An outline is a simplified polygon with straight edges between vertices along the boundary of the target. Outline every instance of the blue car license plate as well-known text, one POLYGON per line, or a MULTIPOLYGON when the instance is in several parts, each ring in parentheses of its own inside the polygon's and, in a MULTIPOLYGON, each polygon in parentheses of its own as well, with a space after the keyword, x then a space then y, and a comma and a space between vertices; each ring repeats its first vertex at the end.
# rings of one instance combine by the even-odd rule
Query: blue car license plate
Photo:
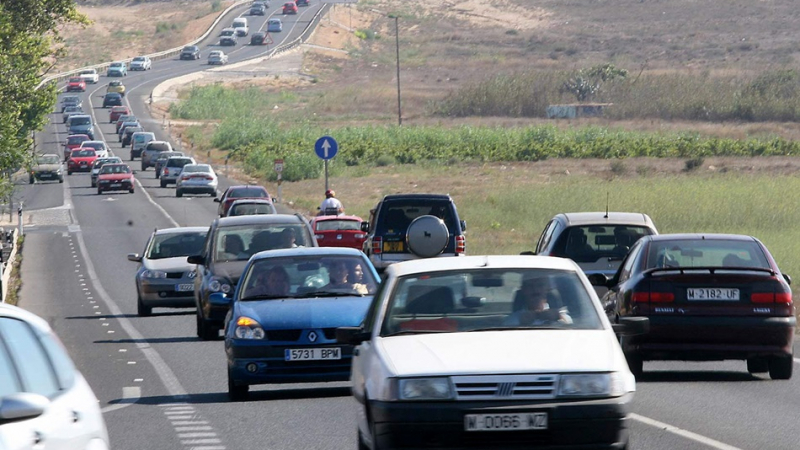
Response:
POLYGON ((285 349, 285 360, 289 361, 327 360, 341 360, 341 348, 307 348, 305 349, 285 349))

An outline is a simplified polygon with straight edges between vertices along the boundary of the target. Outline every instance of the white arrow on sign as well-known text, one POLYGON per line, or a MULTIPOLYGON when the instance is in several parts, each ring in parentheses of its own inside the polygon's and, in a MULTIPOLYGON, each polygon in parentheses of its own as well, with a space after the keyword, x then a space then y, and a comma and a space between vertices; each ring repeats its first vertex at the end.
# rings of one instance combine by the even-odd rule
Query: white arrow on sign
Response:
POLYGON ((329 158, 328 153, 329 155, 329 149, 332 147, 327 139, 323 142, 322 147, 323 151, 324 149, 324 158, 327 159, 329 158))

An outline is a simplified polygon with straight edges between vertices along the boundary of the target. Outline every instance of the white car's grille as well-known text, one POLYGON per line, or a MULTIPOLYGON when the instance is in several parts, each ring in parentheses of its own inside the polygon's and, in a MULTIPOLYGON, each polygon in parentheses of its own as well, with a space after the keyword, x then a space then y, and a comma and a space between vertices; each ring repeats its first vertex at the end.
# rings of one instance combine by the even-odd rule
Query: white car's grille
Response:
POLYGON ((513 375, 491 376, 460 376, 452 377, 456 392, 457 400, 467 401, 472 400, 534 400, 554 398, 558 380, 558 375, 548 374, 540 375, 513 375))

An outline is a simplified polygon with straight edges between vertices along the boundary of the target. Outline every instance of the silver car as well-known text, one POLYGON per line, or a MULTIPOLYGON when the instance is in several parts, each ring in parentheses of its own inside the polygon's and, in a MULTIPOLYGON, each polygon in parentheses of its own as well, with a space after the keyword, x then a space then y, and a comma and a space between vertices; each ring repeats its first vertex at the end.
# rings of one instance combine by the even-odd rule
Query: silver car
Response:
POLYGON ((138 297, 137 302, 137 311, 139 316, 150 316, 153 307, 194 307, 194 287, 195 265, 187 263, 187 256, 201 253, 208 229, 208 227, 181 227, 157 230, 152 233, 141 256, 136 253, 128 254, 127 259, 140 264, 135 277, 138 297))
POLYGON ((174 156, 185 156, 184 152, 172 151, 164 152, 157 155, 155 159, 154 165, 155 169, 155 178, 158 179, 162 173, 165 165, 168 159, 174 156))
POLYGON ((207 164, 188 164, 183 167, 181 175, 176 182, 176 197, 181 197, 185 193, 205 193, 209 194, 213 197, 217 195, 218 179, 212 167, 207 164))
POLYGON ((164 164, 164 168, 160 178, 160 183, 161 187, 165 187, 169 184, 175 184, 181 173, 184 166, 197 163, 193 158, 185 156, 174 156, 167 159, 166 163, 164 164))
POLYGON ((170 143, 166 141, 153 140, 147 143, 141 155, 141 170, 145 170, 149 167, 154 167, 158 154, 167 151, 172 151, 172 147, 170 143))
POLYGON ((235 200, 228 209, 226 217, 246 215, 267 214, 276 214, 278 213, 272 201, 265 199, 247 198, 245 199, 235 200))

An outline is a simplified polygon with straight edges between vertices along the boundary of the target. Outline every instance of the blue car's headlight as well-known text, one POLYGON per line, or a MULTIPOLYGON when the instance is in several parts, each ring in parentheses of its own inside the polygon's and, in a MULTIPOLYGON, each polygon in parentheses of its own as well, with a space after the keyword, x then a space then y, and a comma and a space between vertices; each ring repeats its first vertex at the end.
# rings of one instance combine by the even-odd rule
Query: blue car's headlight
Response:
POLYGON ((443 400, 455 398, 451 384, 450 379, 445 377, 438 377, 434 378, 420 378, 398 379, 398 400, 443 400))
MULTIPOLYGON (((162 279, 167 277, 167 273, 163 271, 155 270, 145 270, 140 273, 140 278, 145 279, 162 279)), ((107 182, 107 180, 103 180, 100 182, 107 182)))
POLYGON ((208 284, 208 289, 212 292, 221 292, 225 294, 232 292, 232 288, 231 283, 227 280, 223 278, 213 278, 208 284))
POLYGON ((623 390, 622 381, 618 374, 614 373, 604 373, 600 374, 585 374, 565 375, 561 376, 558 394, 561 397, 610 397, 623 395, 623 390))
POLYGON ((242 316, 237 320, 234 332, 235 337, 239 339, 264 339, 266 335, 262 327, 254 320, 248 317, 242 316))

